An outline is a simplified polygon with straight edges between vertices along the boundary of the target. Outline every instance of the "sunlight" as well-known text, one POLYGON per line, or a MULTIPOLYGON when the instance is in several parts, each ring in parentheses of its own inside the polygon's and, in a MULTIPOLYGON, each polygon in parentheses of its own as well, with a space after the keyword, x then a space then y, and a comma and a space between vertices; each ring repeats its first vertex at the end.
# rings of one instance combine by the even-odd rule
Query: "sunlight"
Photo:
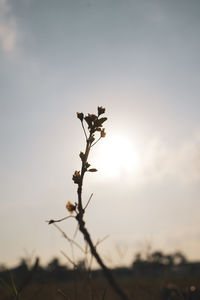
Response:
POLYGON ((97 158, 96 163, 99 169, 104 176, 109 177, 117 177, 123 174, 131 173, 132 175, 138 172, 140 165, 140 159, 138 151, 132 140, 122 136, 117 136, 107 137, 99 146, 97 158))

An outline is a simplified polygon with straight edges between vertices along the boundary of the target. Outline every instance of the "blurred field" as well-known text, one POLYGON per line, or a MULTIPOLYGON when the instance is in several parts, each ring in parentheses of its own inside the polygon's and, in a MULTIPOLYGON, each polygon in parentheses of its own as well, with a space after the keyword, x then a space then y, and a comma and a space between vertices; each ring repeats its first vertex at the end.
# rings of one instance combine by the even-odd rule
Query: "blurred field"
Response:
MULTIPOLYGON (((33 299, 38 300, 45 300, 43 299, 54 300, 66 299, 73 300, 100 300, 104 299, 111 300, 119 299, 109 288, 106 281, 102 280, 85 280, 77 281, 75 277, 72 281, 64 283, 55 283, 55 282, 31 284, 26 287, 22 292, 19 299, 29 300, 33 299)), ((188 278, 184 277, 185 278, 167 278, 163 279, 147 278, 137 278, 122 280, 118 281, 125 291, 129 295, 130 299, 141 300, 160 300, 164 299, 162 293, 163 287, 170 283, 170 284, 174 284, 180 288, 183 291, 187 292, 191 286, 200 286, 200 277, 193 277, 188 278)), ((6 290, 2 287, 0 287, 0 299, 3 300, 13 299, 6 290)), ((169 300, 174 299, 184 299, 174 296, 173 298, 168 298, 169 300)), ((200 299, 200 298, 189 297, 185 299, 200 299)))
MULTIPOLYGON (((66 265, 62 265, 57 258, 52 259, 46 266, 41 266, 39 262, 39 258, 36 258, 35 263, 30 266, 26 260, 22 260, 18 266, 9 270, 2 266, 0 273, 0 300, 46 300, 57 300, 61 299, 70 300, 115 300, 119 299, 113 292, 105 279, 102 270, 92 270, 87 268, 84 260, 77 263, 76 267, 70 268, 66 265), (14 296, 10 293, 15 290, 15 286, 19 296, 14 296)), ((129 297, 129 300, 200 300, 200 262, 189 262, 182 253, 178 252, 171 254, 165 254, 159 250, 148 254, 144 259, 138 253, 133 263, 129 268, 125 267, 116 268, 112 270, 113 274, 120 286, 129 297)))

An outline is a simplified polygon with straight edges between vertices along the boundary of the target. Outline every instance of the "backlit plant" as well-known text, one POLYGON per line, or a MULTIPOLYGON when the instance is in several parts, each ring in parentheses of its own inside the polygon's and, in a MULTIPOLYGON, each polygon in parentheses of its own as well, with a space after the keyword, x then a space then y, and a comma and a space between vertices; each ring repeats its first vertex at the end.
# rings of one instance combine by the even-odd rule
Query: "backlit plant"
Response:
MULTIPOLYGON (((57 220, 51 220, 47 223, 51 224, 62 221, 68 218, 73 217, 77 220, 79 229, 83 235, 84 239, 88 245, 91 253, 96 260, 99 265, 102 269, 106 278, 110 285, 119 297, 124 300, 128 300, 127 296, 119 286, 115 280, 110 270, 104 263, 102 259, 97 251, 96 246, 93 242, 90 235, 85 223, 84 218, 85 212, 91 197, 88 201, 85 207, 83 207, 82 193, 84 177, 87 172, 95 172, 98 170, 92 167, 88 161, 89 155, 92 147, 97 144, 100 140, 106 136, 105 128, 103 126, 107 119, 107 118, 101 116, 105 113, 105 109, 101 105, 97 109, 97 114, 89 114, 85 116, 81 111, 81 113, 77 112, 77 117, 80 121, 82 126, 85 138, 86 143, 84 152, 81 151, 79 155, 81 162, 81 166, 80 170, 75 170, 75 171, 72 177, 73 182, 78 186, 77 191, 78 201, 74 203, 67 201, 66 208, 70 214, 70 216, 57 220)), ((64 235, 66 237, 65 233, 62 232, 64 235)))

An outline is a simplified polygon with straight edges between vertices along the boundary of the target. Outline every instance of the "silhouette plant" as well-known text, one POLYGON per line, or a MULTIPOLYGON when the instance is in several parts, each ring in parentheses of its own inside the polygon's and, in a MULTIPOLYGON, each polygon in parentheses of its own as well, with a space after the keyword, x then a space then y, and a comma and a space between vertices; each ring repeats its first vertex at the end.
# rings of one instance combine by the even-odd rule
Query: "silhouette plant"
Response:
MULTIPOLYGON (((106 136, 105 128, 102 127, 107 118, 101 116, 105 113, 105 109, 100 105, 97 109, 97 115, 93 114, 89 114, 85 117, 83 113, 77 113, 77 117, 80 121, 84 133, 86 144, 85 148, 85 152, 80 152, 79 156, 81 160, 81 169, 75 171, 72 178, 75 184, 78 186, 77 191, 78 201, 74 203, 67 202, 66 207, 70 214, 69 216, 58 220, 49 220, 48 223, 51 224, 62 221, 71 217, 73 217, 77 220, 79 229, 83 235, 84 239, 89 247, 91 254, 96 260, 100 267, 101 267, 106 278, 111 287, 119 297, 123 300, 128 300, 128 297, 120 287, 113 276, 111 270, 106 266, 101 257, 97 251, 96 246, 93 242, 84 220, 85 211, 91 199, 91 196, 85 207, 83 206, 82 193, 83 187, 84 177, 87 172, 95 172, 98 170, 92 167, 88 161, 89 155, 92 147, 98 143, 100 139, 106 136), (88 125, 86 129, 84 124, 88 125)), ((62 232, 65 237, 69 240, 65 233, 62 232)))

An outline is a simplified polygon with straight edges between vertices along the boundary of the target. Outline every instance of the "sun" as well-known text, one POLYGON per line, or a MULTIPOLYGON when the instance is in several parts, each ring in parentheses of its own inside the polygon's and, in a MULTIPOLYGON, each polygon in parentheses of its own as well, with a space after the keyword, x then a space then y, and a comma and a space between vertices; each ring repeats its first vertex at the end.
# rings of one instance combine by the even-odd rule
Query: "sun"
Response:
POLYGON ((106 136, 105 140, 102 141, 99 145, 98 150, 96 154, 96 162, 98 169, 104 176, 109 177, 118 177, 122 175, 129 174, 136 174, 140 166, 140 160, 139 153, 133 141, 129 138, 118 135, 110 137, 106 136))

